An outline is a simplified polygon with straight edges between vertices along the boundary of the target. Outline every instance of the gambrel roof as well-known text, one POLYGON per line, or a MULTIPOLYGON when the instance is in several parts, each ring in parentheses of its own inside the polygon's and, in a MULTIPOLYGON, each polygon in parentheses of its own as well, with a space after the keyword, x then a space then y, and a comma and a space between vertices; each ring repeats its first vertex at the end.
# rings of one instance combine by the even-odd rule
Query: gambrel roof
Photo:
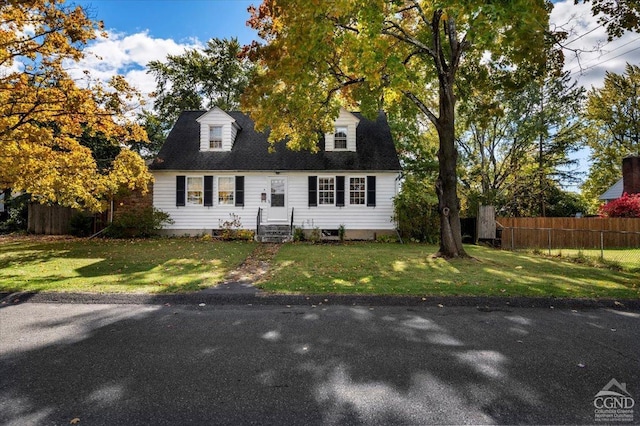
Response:
POLYGON ((275 145, 275 152, 269 153, 268 133, 259 133, 255 131, 253 122, 245 113, 234 111, 225 113, 232 117, 240 129, 237 133, 232 149, 228 151, 200 151, 201 124, 196 120, 208 111, 186 111, 181 114, 167 138, 156 159, 149 168, 153 170, 182 170, 271 171, 299 171, 399 171, 401 168, 385 114, 381 112, 375 120, 369 120, 359 113, 351 113, 360 120, 356 132, 357 152, 325 152, 324 147, 324 136, 321 136, 318 154, 307 151, 293 151, 286 149, 284 142, 280 142, 275 145))

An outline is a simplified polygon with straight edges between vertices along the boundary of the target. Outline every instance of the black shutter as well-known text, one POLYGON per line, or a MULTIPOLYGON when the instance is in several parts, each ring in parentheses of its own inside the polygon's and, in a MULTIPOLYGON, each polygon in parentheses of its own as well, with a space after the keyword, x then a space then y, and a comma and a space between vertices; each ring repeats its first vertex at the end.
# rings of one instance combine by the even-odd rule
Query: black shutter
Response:
POLYGON ((337 206, 341 207, 345 205, 345 177, 343 176, 336 176, 336 206, 337 206))
POLYGON ((376 176, 367 176, 367 206, 371 206, 375 207, 376 205, 376 176))
POLYGON ((308 204, 310 207, 313 206, 317 206, 317 176, 309 176, 308 179, 308 204))
POLYGON ((244 206, 244 176, 236 176, 235 179, 235 206, 244 206))
POLYGON ((204 176, 204 206, 213 206, 213 176, 204 176))
POLYGON ((178 175, 176 178, 176 206, 186 206, 186 180, 185 176, 178 175))

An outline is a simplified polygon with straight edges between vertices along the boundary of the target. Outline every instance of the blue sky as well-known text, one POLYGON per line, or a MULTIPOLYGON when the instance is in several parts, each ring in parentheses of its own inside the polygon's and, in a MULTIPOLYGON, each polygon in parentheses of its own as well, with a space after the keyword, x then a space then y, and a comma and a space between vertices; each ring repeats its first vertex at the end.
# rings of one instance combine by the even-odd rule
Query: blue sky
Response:
POLYGON ((249 43, 256 37, 254 31, 245 25, 248 15, 247 8, 252 4, 259 5, 258 1, 177 0, 76 0, 71 3, 80 5, 87 9, 92 17, 103 21, 107 30, 130 34, 148 31, 149 36, 156 38, 172 39, 178 42, 183 42, 195 39, 206 41, 214 37, 222 38, 237 37, 241 43, 249 43))

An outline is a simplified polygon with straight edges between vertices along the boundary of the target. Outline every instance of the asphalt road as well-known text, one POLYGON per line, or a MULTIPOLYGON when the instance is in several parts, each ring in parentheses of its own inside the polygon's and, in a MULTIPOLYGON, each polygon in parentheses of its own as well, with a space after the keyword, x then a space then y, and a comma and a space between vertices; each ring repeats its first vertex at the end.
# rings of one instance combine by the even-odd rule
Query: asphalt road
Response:
POLYGON ((307 306, 131 305, 25 303, 0 307, 0 425, 92 425, 275 424, 279 425, 352 424, 595 424, 594 396, 613 378, 623 383, 636 402, 631 423, 640 424, 640 313, 600 309, 507 308, 498 310, 463 307, 307 306))

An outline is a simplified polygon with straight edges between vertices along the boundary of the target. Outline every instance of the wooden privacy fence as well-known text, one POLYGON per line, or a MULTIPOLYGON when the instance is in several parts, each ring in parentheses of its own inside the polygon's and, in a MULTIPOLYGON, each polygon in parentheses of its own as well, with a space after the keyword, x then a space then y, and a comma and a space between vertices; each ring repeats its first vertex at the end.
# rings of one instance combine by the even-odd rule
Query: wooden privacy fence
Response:
POLYGON ((506 249, 527 248, 577 248, 592 249, 615 248, 640 248, 640 218, 505 218, 497 218, 498 227, 501 231, 501 246, 506 249))
POLYGON ((46 205, 35 203, 30 203, 28 213, 28 231, 35 234, 56 235, 68 234, 70 229, 70 220, 72 216, 78 212, 78 211, 68 207, 64 207, 56 205, 46 205))

